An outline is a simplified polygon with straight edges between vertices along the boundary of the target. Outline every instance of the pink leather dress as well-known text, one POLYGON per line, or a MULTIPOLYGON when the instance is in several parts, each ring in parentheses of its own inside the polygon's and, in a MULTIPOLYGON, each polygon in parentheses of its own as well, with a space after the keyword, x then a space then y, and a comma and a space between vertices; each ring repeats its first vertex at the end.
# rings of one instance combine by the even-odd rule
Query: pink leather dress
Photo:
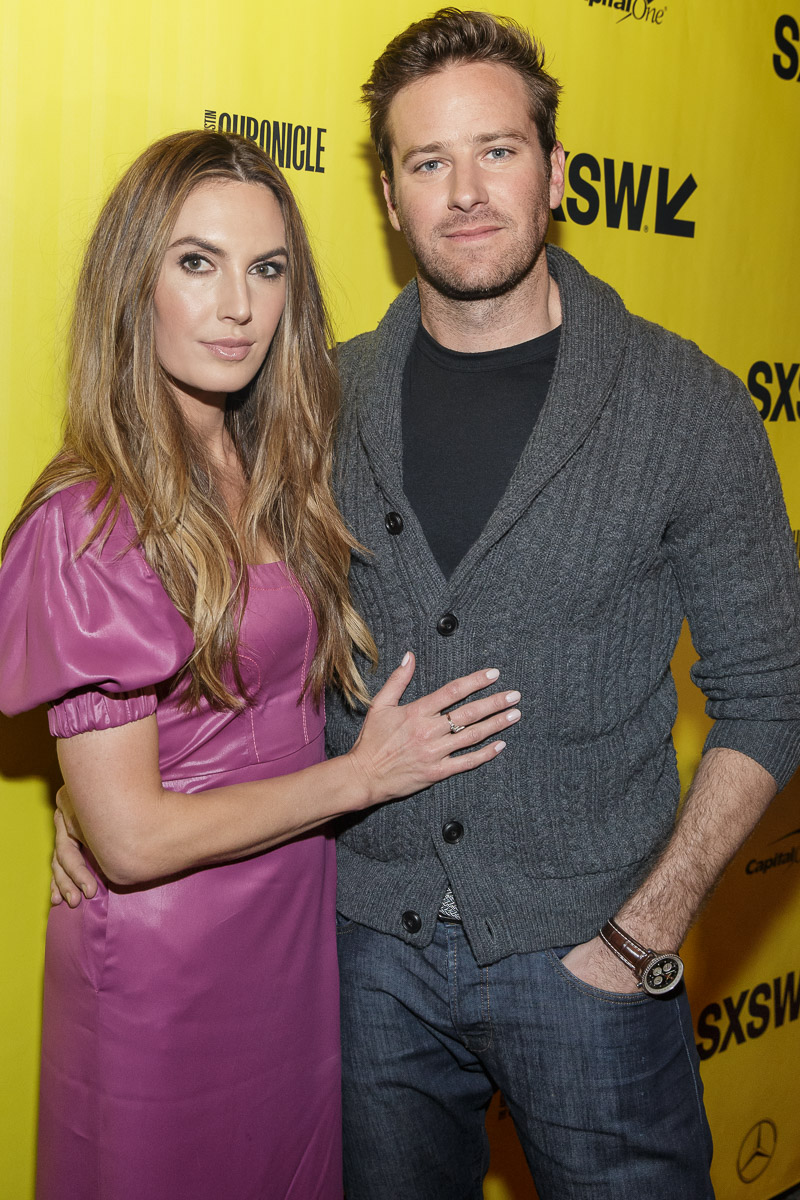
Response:
MULTIPOLYGON (((338 987, 335 942, 335 864, 333 840, 324 834, 305 837, 240 862, 199 870, 159 885, 118 889, 100 878, 97 896, 72 911, 62 904, 50 913, 46 953, 37 1197, 49 1200, 341 1200, 338 987)), ((91 488, 76 485, 48 501, 14 538, 0 572, 0 709, 10 714, 50 701, 50 729, 58 738, 123 724, 156 713, 161 775, 166 788, 186 793, 289 773, 322 759, 324 716, 301 691, 314 649, 317 631, 308 601, 282 563, 251 568, 250 597, 243 624, 241 664, 254 702, 241 713, 215 712, 205 705, 187 713, 159 686, 184 664, 193 647, 192 635, 137 548, 130 515, 124 510, 107 542, 75 557, 95 519, 85 511, 91 488)))

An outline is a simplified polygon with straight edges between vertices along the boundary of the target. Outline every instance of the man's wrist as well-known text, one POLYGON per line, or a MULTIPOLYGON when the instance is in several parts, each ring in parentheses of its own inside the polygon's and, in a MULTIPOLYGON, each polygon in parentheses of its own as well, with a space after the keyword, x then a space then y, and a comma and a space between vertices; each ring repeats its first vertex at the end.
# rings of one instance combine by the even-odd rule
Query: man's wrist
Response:
POLYGON ((684 972, 683 962, 677 952, 656 950, 640 942, 618 924, 615 919, 609 919, 599 932, 599 938, 605 946, 633 975, 639 988, 651 995, 665 995, 674 991, 680 983, 684 972))

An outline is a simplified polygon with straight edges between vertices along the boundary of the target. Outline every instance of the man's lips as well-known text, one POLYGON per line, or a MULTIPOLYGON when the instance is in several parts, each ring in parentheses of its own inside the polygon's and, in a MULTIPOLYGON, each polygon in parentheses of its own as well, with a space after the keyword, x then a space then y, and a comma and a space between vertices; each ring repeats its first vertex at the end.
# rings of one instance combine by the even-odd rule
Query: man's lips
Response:
POLYGON ((201 342, 215 356, 228 361, 241 361, 246 357, 253 344, 250 340, 226 338, 210 342, 201 342))
POLYGON ((499 231, 501 227, 493 224, 491 225, 467 226, 452 230, 443 234, 447 239, 467 242, 484 238, 489 236, 499 231))

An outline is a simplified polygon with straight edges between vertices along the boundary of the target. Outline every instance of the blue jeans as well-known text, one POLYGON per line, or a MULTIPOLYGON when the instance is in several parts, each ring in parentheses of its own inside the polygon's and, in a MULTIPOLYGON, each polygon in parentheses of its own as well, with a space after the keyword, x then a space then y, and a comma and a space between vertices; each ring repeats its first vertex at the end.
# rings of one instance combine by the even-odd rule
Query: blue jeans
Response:
POLYGON ((604 992, 580 981, 560 963, 568 948, 512 956, 488 967, 478 967, 459 923, 438 922, 433 943, 422 950, 339 917, 338 934, 341 988, 346 1196, 356 1200, 480 1200, 489 1156, 484 1116, 494 1090, 502 1089, 541 1200, 638 1200, 647 1195, 669 1196, 673 1200, 714 1200, 710 1180, 711 1138, 705 1116, 690 1014, 685 993, 666 999, 604 992))

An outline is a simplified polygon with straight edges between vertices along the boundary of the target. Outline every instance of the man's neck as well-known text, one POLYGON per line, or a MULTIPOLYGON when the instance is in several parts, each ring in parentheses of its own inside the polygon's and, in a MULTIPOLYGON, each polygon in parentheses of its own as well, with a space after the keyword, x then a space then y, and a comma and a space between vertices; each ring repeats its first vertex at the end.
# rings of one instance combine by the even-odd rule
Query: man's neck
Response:
POLYGON ((558 326, 562 319, 559 287, 547 270, 544 251, 530 274, 508 294, 484 300, 457 300, 444 296, 418 275, 422 325, 439 344, 449 349, 469 353, 500 349, 519 344, 543 335, 558 326))

